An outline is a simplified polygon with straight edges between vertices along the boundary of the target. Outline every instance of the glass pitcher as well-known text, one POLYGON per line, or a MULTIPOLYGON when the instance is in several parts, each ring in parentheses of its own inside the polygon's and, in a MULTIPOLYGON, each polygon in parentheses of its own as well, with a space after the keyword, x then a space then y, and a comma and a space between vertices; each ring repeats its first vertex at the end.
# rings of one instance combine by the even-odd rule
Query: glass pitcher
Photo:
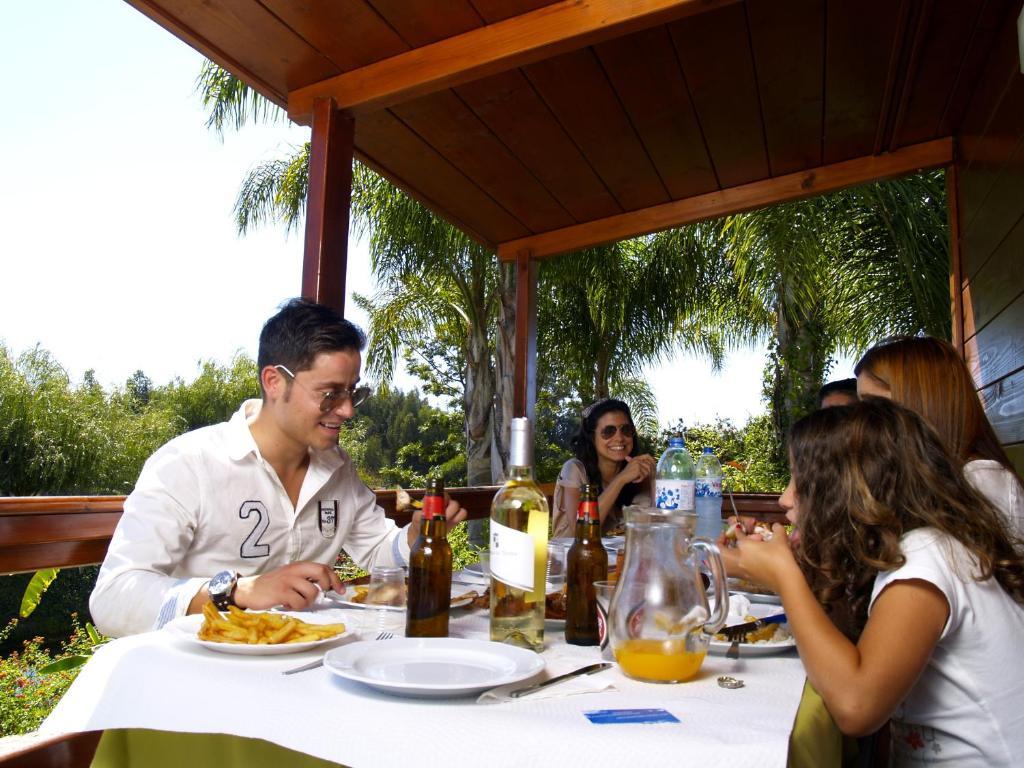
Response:
POLYGON ((724 623, 728 614, 728 595, 724 569, 717 546, 709 540, 692 538, 697 515, 643 506, 627 506, 624 510, 626 522, 626 549, 624 569, 612 598, 609 613, 611 647, 622 671, 629 676, 643 681, 668 683, 685 681, 697 675, 706 654, 710 638, 724 623), (711 570, 716 609, 712 616, 700 573, 700 552, 704 553, 711 570))

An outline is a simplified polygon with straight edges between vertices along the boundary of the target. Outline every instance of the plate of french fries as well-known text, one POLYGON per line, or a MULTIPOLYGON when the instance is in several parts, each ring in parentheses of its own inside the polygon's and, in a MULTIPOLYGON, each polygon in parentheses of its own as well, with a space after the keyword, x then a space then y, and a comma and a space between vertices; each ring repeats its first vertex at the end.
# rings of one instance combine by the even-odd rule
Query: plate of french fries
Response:
POLYGON ((247 655, 273 655, 299 652, 335 642, 351 633, 344 624, 330 621, 324 614, 270 611, 249 612, 230 605, 228 612, 220 612, 210 603, 206 603, 202 613, 180 617, 168 623, 165 627, 182 639, 219 652, 247 655))

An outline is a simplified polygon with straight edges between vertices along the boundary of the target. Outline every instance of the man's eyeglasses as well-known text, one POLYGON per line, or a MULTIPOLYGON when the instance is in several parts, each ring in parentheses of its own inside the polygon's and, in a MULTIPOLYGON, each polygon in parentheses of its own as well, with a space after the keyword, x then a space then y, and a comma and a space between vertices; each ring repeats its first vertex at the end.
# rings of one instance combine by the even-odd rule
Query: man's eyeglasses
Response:
POLYGON ((612 438, 618 431, 626 438, 633 438, 635 434, 635 429, 633 425, 626 423, 621 425, 616 425, 610 424, 603 427, 599 432, 600 437, 606 440, 612 438))
POLYGON ((361 386, 354 389, 344 388, 329 390, 321 393, 313 391, 298 381, 295 375, 284 365, 278 364, 273 366, 283 373, 300 386, 312 394, 320 396, 319 410, 324 413, 329 412, 347 399, 351 400, 352 406, 357 407, 367 400, 371 393, 371 388, 367 386, 361 386))

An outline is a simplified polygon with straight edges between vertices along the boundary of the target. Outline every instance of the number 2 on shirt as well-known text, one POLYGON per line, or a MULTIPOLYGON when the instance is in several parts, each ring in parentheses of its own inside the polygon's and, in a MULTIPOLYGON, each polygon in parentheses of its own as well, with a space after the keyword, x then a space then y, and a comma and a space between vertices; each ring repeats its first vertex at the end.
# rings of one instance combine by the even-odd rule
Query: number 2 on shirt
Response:
POLYGON ((261 538, 269 526, 269 512, 263 502, 251 500, 243 503, 239 510, 240 519, 246 520, 255 515, 256 519, 252 530, 241 545, 240 554, 242 558, 257 558, 269 556, 270 548, 268 544, 261 543, 261 538))

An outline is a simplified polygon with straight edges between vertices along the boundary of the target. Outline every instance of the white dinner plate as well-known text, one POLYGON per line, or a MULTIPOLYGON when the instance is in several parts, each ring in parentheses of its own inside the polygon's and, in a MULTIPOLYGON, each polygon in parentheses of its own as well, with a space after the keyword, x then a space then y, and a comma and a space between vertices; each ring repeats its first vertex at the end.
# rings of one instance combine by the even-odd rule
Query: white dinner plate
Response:
POLYGON ((781 605, 781 599, 776 593, 765 590, 758 589, 756 586, 742 580, 731 577, 727 579, 730 592, 742 595, 746 597, 753 603, 758 603, 770 605, 781 605))
MULTIPOLYGON (((740 643, 740 657, 773 655, 785 652, 795 647, 795 639, 791 636, 785 640, 778 642, 740 643)), ((780 609, 776 606, 761 604, 752 604, 749 609, 749 614, 757 618, 763 618, 780 613, 780 609)), ((731 641, 723 641, 712 639, 709 644, 709 652, 716 655, 724 655, 731 645, 731 641)), ((745 622, 746 617, 730 616, 727 625, 733 625, 745 622)))
MULTIPOLYGON (((177 618, 165 625, 164 629, 172 633, 176 638, 205 648, 223 653, 242 655, 277 655, 294 653, 333 644, 352 634, 352 630, 347 628, 343 633, 325 639, 307 642, 293 643, 265 644, 232 643, 203 640, 198 639, 198 632, 204 618, 202 614, 193 614, 177 618)), ((288 612, 279 612, 289 616, 293 616, 311 624, 343 623, 327 614, 288 612)))
POLYGON ((469 696, 497 686, 516 682, 534 676, 544 668, 544 660, 532 651, 500 643, 456 638, 396 638, 391 640, 358 642, 332 649, 325 655, 324 666, 334 674, 395 695, 426 698, 469 696))
MULTIPOLYGON (((405 612, 405 606, 385 606, 369 604, 362 602, 356 602, 352 599, 355 595, 356 591, 353 585, 344 585, 344 590, 340 593, 335 592, 326 594, 324 597, 334 603, 353 608, 405 612)), ((457 608, 465 607, 471 604, 474 599, 484 592, 480 585, 452 581, 450 608, 457 608)))

